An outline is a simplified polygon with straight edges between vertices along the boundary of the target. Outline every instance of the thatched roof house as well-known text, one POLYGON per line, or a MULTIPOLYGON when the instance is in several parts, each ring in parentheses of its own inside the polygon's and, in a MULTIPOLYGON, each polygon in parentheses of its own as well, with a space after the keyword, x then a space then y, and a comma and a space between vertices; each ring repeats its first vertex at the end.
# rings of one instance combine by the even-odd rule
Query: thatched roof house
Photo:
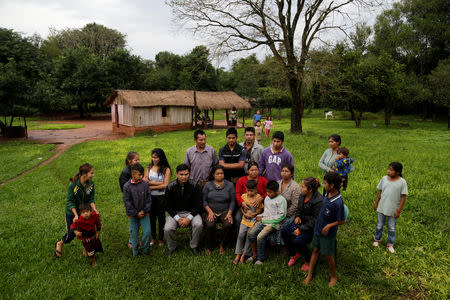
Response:
POLYGON ((111 106, 113 129, 121 131, 131 135, 139 131, 144 131, 148 129, 155 131, 163 131, 187 128, 192 127, 194 106, 201 110, 227 110, 228 116, 228 110, 234 107, 237 109, 250 109, 251 105, 245 100, 232 91, 220 92, 207 92, 197 91, 194 98, 194 91, 183 90, 169 91, 148 91, 126 90, 115 90, 104 103, 111 106))

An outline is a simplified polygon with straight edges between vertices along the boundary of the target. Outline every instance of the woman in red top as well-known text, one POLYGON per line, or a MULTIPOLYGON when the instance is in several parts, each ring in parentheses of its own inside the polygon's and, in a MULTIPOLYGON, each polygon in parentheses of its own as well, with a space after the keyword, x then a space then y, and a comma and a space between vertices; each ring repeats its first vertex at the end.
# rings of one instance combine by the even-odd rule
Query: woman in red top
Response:
POLYGON ((253 180, 257 182, 257 193, 261 196, 258 201, 254 206, 259 206, 259 204, 263 202, 264 198, 267 196, 266 187, 268 181, 265 177, 259 176, 260 170, 259 172, 259 167, 257 162, 252 161, 248 163, 248 175, 242 177, 237 181, 236 186, 236 197, 237 205, 235 211, 235 218, 234 216, 235 225, 239 229, 242 217, 242 213, 240 209, 242 205, 248 209, 245 202, 243 202, 242 198, 242 194, 245 194, 247 192, 246 188, 246 184, 249 180, 253 180))

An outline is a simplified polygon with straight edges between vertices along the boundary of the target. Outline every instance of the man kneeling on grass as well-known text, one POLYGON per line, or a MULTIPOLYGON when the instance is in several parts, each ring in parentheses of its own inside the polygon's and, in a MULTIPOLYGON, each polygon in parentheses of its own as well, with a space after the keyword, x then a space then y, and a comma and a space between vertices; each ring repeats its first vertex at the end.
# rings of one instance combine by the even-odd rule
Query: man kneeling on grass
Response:
POLYGON ((326 193, 323 199, 323 204, 315 224, 312 245, 314 247, 307 276, 303 283, 308 284, 312 279, 314 269, 319 257, 319 253, 325 255, 330 269, 330 276, 329 287, 333 286, 337 281, 335 259, 334 260, 337 230, 337 226, 345 223, 344 204, 339 191, 342 180, 338 173, 329 172, 325 174, 323 182, 326 193))

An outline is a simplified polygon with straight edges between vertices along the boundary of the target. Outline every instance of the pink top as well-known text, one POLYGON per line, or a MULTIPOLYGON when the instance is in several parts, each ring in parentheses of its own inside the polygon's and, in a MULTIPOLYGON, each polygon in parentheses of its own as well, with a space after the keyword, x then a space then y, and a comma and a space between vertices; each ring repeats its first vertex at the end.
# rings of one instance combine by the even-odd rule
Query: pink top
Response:
POLYGON ((273 123, 271 122, 273 121, 267 120, 265 122, 264 120, 265 129, 266 129, 270 130, 273 123))

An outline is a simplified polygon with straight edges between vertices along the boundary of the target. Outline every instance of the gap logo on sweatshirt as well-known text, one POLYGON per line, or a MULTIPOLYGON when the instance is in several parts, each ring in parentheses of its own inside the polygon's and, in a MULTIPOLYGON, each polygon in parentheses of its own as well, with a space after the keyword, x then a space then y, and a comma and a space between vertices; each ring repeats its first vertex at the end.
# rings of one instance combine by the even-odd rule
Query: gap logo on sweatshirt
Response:
POLYGON ((268 162, 269 164, 274 163, 278 165, 280 165, 281 161, 281 158, 278 156, 274 155, 270 155, 268 158, 268 162))

